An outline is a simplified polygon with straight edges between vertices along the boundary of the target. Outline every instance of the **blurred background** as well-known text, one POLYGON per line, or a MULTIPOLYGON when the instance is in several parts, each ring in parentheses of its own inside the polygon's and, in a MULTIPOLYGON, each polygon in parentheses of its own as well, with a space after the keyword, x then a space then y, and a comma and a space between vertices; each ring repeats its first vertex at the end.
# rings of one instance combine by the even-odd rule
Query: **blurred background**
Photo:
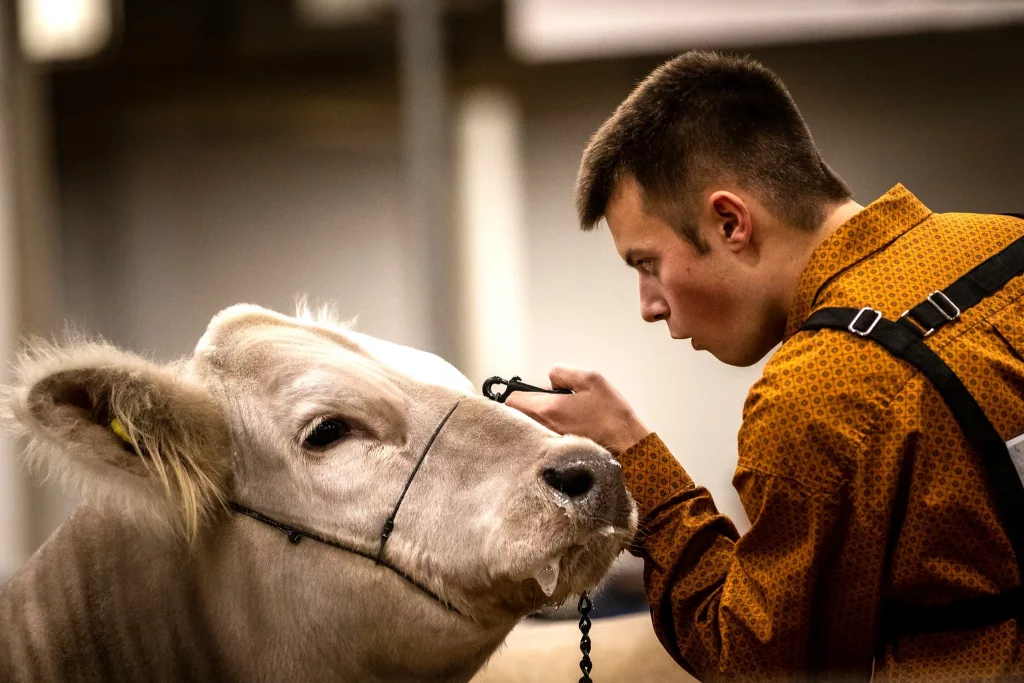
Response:
MULTIPOLYGON (((753 54, 788 84, 827 160, 865 205, 900 181, 935 211, 1024 211, 1024 2, 1017 0, 354 0, 3 0, 0 15, 0 356, 9 361, 24 335, 58 336, 67 324, 162 360, 189 354, 213 313, 243 300, 291 313, 298 295, 335 306, 363 332, 440 353, 478 383, 494 373, 542 383, 554 361, 603 370, 742 530, 748 525, 731 484, 742 403, 760 368, 728 368, 640 320, 634 274, 622 265, 605 230, 583 235, 577 229, 572 201, 575 170, 588 137, 651 68, 687 47, 708 46, 753 54)), ((0 580, 16 571, 76 504, 53 487, 28 480, 17 461, 17 445, 5 442, 0 457, 0 580)))

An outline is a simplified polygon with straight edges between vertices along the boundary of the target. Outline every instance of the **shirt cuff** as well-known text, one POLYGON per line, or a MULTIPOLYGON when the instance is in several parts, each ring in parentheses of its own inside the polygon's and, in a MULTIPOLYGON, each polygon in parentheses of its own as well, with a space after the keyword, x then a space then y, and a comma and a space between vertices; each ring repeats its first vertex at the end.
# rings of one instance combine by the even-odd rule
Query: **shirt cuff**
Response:
POLYGON ((633 497, 638 506, 639 518, 643 520, 663 503, 681 491, 695 487, 693 481, 657 435, 652 432, 621 454, 618 459, 622 467, 624 484, 633 497))

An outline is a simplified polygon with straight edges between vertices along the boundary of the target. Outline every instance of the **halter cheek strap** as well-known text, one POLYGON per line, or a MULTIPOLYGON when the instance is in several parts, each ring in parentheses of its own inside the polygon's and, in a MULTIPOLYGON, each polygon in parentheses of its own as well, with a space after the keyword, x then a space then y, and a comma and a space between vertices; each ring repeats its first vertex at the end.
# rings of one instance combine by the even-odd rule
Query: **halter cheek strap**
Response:
POLYGON ((439 596, 423 584, 396 566, 384 560, 378 560, 376 556, 354 547, 343 544, 316 533, 296 528, 279 522, 251 509, 231 501, 228 506, 233 510, 269 526, 273 527, 284 533, 293 544, 298 544, 304 537, 374 561, 377 565, 386 567, 426 595, 439 603, 450 611, 461 616, 462 614, 457 608, 439 596))
POLYGON ((428 441, 406 481, 401 493, 391 512, 382 526, 378 551, 375 555, 351 546, 334 541, 321 534, 304 530, 284 524, 252 509, 232 501, 228 505, 231 509, 283 532, 294 545, 298 543, 305 537, 371 560, 377 565, 386 567, 428 596, 456 614, 463 615, 460 611, 416 579, 383 558, 386 543, 394 529, 396 516, 414 479, 437 437, 446 423, 459 405, 459 400, 448 412, 438 425, 428 441))
POLYGON ((382 527, 378 552, 375 560, 377 564, 381 563, 386 544, 394 528, 396 515, 415 477, 438 435, 448 420, 462 401, 458 401, 448 412, 438 425, 428 441, 420 456, 411 472, 395 505, 382 527))

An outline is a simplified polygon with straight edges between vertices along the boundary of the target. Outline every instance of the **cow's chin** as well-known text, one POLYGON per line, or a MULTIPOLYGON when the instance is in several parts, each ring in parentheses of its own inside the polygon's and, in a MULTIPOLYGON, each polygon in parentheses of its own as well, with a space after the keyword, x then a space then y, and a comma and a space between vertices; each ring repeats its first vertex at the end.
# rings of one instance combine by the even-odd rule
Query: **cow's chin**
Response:
MULTIPOLYGON (((593 543, 566 549, 558 557, 558 576, 553 585, 547 577, 537 578, 533 576, 511 575, 496 580, 492 583, 488 592, 475 595, 469 600, 468 615, 481 624, 492 625, 503 622, 513 623, 547 606, 561 604, 572 596, 594 588, 601 580, 625 545, 621 541, 613 543, 593 543)), ((532 574, 542 573, 555 556, 551 555, 537 562, 532 574)))
POLYGON ((604 530, 590 533, 575 539, 564 539, 552 545, 550 541, 533 545, 529 554, 516 558, 515 567, 499 570, 488 579, 468 591, 446 596, 466 616, 483 626, 510 625, 546 606, 560 604, 586 590, 593 589, 607 572, 615 559, 629 544, 635 530, 634 514, 626 527, 608 527, 604 530))
MULTIPOLYGON (((512 577, 518 584, 523 599, 519 607, 521 615, 531 613, 544 606, 560 604, 570 597, 594 588, 608 571, 617 556, 631 543, 637 524, 636 508, 627 495, 621 507, 608 506, 601 509, 608 510, 610 524, 585 517, 577 517, 558 530, 548 527, 550 533, 545 535, 546 543, 538 543, 535 550, 526 557, 522 557, 512 577)), ((563 515, 557 515, 561 526, 563 515)))
POLYGON ((594 588, 609 570, 616 557, 628 546, 633 534, 631 528, 607 528, 592 534, 581 543, 572 544, 557 555, 550 556, 537 563, 537 568, 524 581, 526 587, 532 589, 534 604, 538 603, 542 606, 562 603, 569 597, 594 588), (553 575, 557 570, 557 580, 553 575))
POLYGON ((545 606, 561 604, 569 598, 596 587, 607 572, 618 555, 629 546, 635 531, 635 520, 631 517, 626 526, 618 527, 608 526, 548 549, 523 563, 522 568, 511 577, 516 588, 512 593, 515 597, 509 606, 517 618, 533 613, 545 606))
POLYGON ((550 605, 561 604, 571 597, 596 587, 621 552, 629 547, 637 528, 637 509, 631 498, 623 490, 623 498, 614 505, 601 506, 602 518, 579 513, 569 515, 552 505, 549 515, 534 518, 533 528, 526 532, 514 532, 515 524, 503 529, 507 541, 496 545, 503 548, 487 561, 462 563, 445 582, 447 587, 459 587, 445 597, 476 622, 489 625, 517 620, 550 605))

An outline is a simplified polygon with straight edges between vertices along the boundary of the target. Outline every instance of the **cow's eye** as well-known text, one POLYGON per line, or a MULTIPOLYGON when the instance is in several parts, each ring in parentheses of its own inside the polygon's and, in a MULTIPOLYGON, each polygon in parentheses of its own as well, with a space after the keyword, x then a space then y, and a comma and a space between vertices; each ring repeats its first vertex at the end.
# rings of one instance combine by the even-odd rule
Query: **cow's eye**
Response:
POLYGON ((304 441, 304 446, 312 448, 323 448, 345 437, 351 430, 348 424, 341 420, 332 418, 328 418, 320 421, 310 432, 304 441))

